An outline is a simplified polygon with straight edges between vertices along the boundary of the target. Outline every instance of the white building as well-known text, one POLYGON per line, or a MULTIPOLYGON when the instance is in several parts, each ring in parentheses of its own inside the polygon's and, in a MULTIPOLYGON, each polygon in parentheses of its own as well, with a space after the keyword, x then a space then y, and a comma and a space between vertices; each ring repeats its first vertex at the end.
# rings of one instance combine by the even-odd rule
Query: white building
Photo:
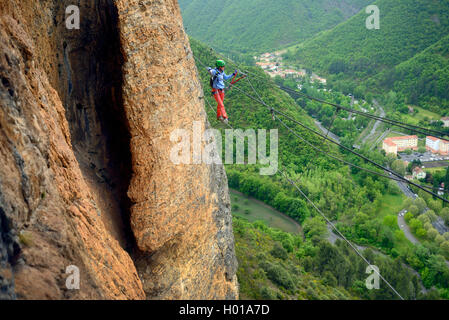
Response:
POLYGON ((431 136, 427 136, 426 139, 426 148, 427 150, 432 152, 433 153, 437 153, 443 155, 448 155, 449 153, 449 141, 439 139, 435 137, 431 136))
POLYGON ((449 127, 449 117, 444 117, 442 119, 441 117, 441 121, 443 122, 443 127, 449 127))
POLYGON ((416 179, 422 179, 426 178, 426 174, 420 167, 416 167, 412 170, 413 176, 413 178, 416 179))

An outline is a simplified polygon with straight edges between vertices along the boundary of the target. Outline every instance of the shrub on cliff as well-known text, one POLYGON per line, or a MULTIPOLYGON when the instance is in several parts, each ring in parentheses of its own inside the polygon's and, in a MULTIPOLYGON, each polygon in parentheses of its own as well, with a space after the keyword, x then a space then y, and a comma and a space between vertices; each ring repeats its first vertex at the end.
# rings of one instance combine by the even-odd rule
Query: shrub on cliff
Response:
POLYGON ((286 250, 285 250, 283 246, 282 246, 277 242, 276 241, 273 248, 270 252, 270 253, 273 257, 278 258, 283 260, 287 259, 288 255, 286 250))

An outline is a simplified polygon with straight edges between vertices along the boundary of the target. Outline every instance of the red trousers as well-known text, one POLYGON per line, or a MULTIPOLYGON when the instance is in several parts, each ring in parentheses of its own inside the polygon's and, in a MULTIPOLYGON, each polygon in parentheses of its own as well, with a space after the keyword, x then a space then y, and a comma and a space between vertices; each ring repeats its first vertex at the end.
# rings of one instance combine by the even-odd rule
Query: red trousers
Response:
POLYGON ((224 106, 224 96, 225 98, 224 90, 214 89, 213 88, 213 93, 214 97, 217 102, 217 119, 221 116, 225 119, 229 118, 228 117, 224 106))

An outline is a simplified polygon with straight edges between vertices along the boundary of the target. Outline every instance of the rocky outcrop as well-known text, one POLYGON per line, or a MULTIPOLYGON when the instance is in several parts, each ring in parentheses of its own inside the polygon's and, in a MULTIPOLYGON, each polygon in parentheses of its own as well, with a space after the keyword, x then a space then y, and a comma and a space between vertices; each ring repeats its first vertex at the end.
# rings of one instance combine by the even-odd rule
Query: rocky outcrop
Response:
POLYGON ((72 147, 69 125, 65 116, 65 110, 57 92, 49 82, 46 73, 39 67, 38 52, 27 32, 11 17, 3 15, 0 19, 1 30, 0 43, 0 76, 2 81, 0 117, 0 154, 2 166, 0 178, 2 201, 1 205, 12 230, 19 235, 21 253, 15 262, 8 253, 9 265, 13 272, 16 297, 39 299, 87 298, 94 299, 126 298, 135 299, 144 297, 141 284, 131 258, 120 246, 103 224, 100 211, 82 173, 72 147), (77 266, 80 271, 80 290, 68 290, 65 284, 67 276, 64 271, 71 265, 77 266))
POLYGON ((72 1, 11 0, 0 5, 0 176, 0 298, 39 299, 212 299, 237 298, 236 265, 226 176, 222 165, 174 165, 170 160, 170 133, 177 128, 191 128, 192 121, 199 121, 207 128, 208 124, 201 97, 201 87, 176 1, 78 0, 81 16, 81 30, 68 30, 64 25, 65 9, 72 1), (66 285, 66 267, 76 265, 80 271, 80 290, 69 290, 66 285))
POLYGON ((122 0, 117 2, 120 24, 120 34, 125 62, 124 67, 124 105, 130 124, 133 174, 128 194, 132 202, 131 211, 131 223, 139 249, 145 253, 138 260, 137 267, 143 281, 144 289, 148 296, 158 298, 235 298, 237 294, 235 273, 236 269, 227 180, 222 166, 172 164, 170 157, 170 133, 176 129, 192 129, 192 121, 199 121, 208 127, 206 115, 201 98, 202 92, 193 57, 183 26, 177 1, 154 1, 122 0))

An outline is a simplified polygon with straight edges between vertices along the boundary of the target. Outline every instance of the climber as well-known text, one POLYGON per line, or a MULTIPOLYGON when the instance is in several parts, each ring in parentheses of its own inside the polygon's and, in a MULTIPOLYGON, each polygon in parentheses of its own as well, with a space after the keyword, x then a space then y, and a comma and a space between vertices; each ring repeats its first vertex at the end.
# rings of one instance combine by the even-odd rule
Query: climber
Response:
POLYGON ((226 124, 228 123, 228 117, 224 105, 224 98, 225 94, 224 92, 225 86, 224 81, 228 80, 237 75, 237 71, 236 69, 232 75, 226 75, 224 71, 225 66, 225 62, 222 60, 217 60, 215 69, 208 67, 208 70, 211 75, 211 79, 210 84, 212 88, 212 93, 214 97, 217 102, 217 119, 222 122, 226 124))

